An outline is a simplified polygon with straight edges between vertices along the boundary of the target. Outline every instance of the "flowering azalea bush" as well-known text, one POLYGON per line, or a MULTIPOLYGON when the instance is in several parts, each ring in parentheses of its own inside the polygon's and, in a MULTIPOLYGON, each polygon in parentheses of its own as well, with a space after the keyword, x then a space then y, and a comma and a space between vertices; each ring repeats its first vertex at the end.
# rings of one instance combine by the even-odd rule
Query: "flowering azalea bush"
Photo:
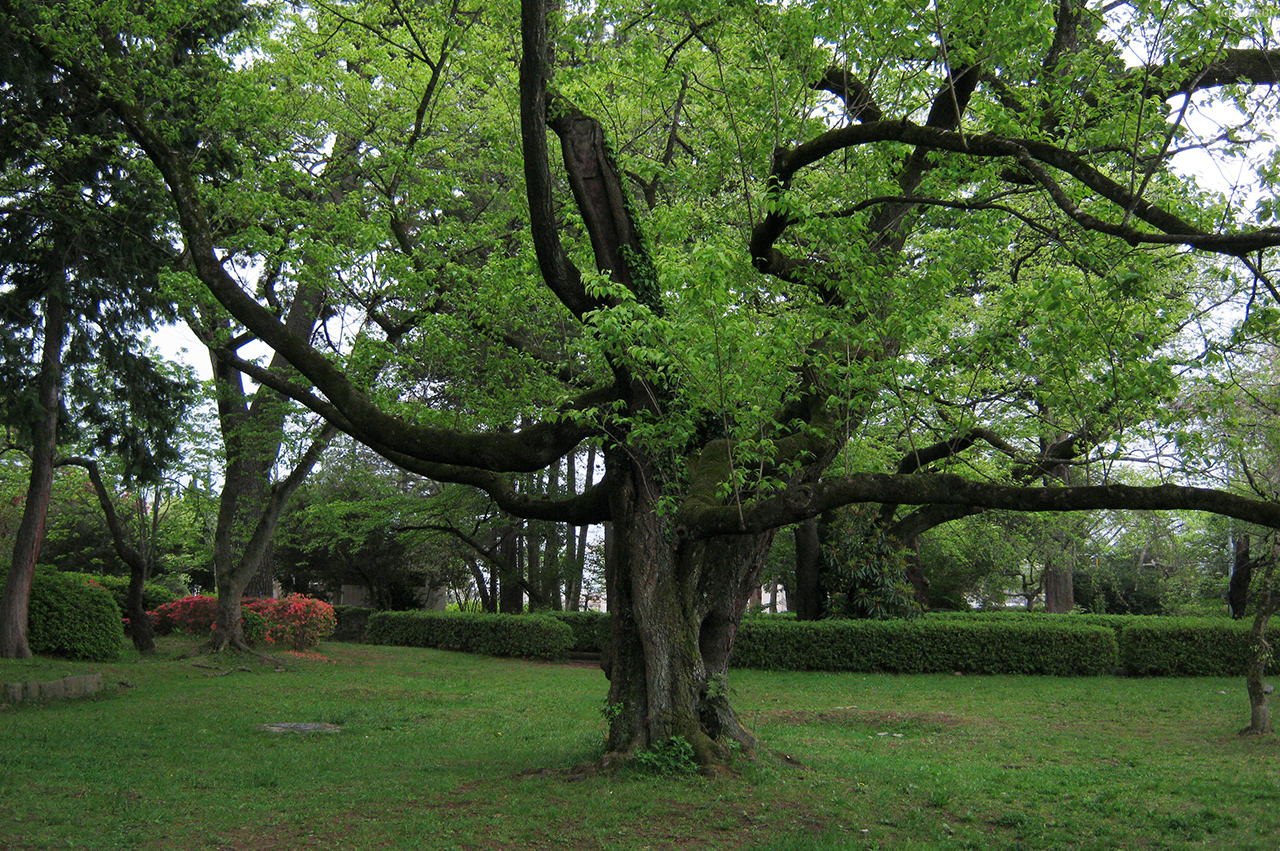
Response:
POLYGON ((302 650, 316 645, 333 634, 336 627, 336 617, 332 606, 325 602, 299 594, 293 594, 281 599, 264 599, 252 601, 247 607, 262 614, 267 620, 267 641, 287 645, 296 650, 302 650))
POLYGON ((207 634, 211 631, 215 622, 217 598, 212 596, 192 595, 161 605, 151 612, 156 632, 163 635, 176 631, 191 634, 207 634))
MULTIPOLYGON (((281 599, 260 598, 242 600, 242 623, 246 639, 252 644, 265 643, 281 644, 300 650, 312 647, 332 634, 337 624, 332 605, 297 593, 281 599)), ((210 596, 190 596, 162 605, 151 613, 158 633, 166 634, 175 630, 190 634, 202 635, 211 633, 216 627, 217 598, 210 596)))

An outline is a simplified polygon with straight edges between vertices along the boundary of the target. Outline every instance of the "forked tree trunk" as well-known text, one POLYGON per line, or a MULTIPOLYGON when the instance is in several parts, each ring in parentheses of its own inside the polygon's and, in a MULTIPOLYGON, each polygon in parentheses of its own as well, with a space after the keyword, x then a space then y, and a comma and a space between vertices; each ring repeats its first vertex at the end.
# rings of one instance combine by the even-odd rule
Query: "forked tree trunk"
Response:
POLYGON ((728 700, 727 667, 738 628, 765 561, 774 533, 686 542, 656 509, 656 489, 634 484, 619 486, 612 504, 614 547, 607 583, 611 593, 613 636, 603 664, 610 681, 609 760, 625 759, 643 749, 679 737, 691 744, 696 760, 707 772, 725 764, 735 749, 750 754, 756 744, 753 736, 742 726, 728 700))

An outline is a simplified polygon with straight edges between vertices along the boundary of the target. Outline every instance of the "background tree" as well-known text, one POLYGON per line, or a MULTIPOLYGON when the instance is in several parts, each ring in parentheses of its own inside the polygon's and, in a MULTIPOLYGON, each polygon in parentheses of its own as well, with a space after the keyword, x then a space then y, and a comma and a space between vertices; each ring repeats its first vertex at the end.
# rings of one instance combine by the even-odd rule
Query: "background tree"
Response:
POLYGON ((7 83, 0 95, 0 119, 9 129, 0 145, 0 325, 0 381, 6 401, 0 408, 11 441, 23 447, 30 457, 30 477, 0 608, 0 657, 27 657, 27 607, 32 576, 43 539, 58 446, 71 445, 116 456, 127 481, 149 482, 177 455, 170 435, 191 389, 185 377, 165 369, 138 334, 175 314, 156 284, 161 270, 173 261, 173 252, 162 240, 168 225, 154 179, 138 174, 150 168, 136 149, 121 149, 119 119, 89 90, 31 47, 5 20, 0 22, 0 72, 7 83))

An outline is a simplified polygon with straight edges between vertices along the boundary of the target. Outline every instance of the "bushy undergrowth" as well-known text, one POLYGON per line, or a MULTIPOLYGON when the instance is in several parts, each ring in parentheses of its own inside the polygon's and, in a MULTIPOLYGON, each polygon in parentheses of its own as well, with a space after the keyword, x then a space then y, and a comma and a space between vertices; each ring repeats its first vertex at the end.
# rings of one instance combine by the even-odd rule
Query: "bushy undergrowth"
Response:
POLYGON ((562 658, 574 644, 574 632, 568 625, 551 617, 539 615, 508 615, 412 611, 408 612, 377 612, 370 616, 365 635, 366 642, 375 644, 424 647, 506 657, 550 659, 562 658))
MULTIPOLYGON (((299 651, 310 648, 332 635, 337 624, 332 605, 303 595, 294 594, 281 599, 259 598, 242 600, 242 623, 246 640, 251 644, 267 643, 283 645, 299 651)), ((166 634, 175 630, 195 635, 210 635, 216 625, 217 598, 208 596, 189 596, 161 606, 152 613, 158 633, 166 634)))
MULTIPOLYGON (((121 576, 106 576, 64 571, 62 575, 95 582, 107 590, 115 601, 123 617, 127 617, 127 597, 130 581, 129 577, 121 576)), ((180 595, 165 585, 154 582, 146 582, 143 589, 143 609, 152 612, 160 606, 178 599, 180 595)))
POLYGON ((120 612, 110 593, 94 580, 52 572, 38 571, 33 578, 29 608, 28 645, 33 653, 62 656, 72 659, 95 661, 114 661, 119 655, 124 635, 120 612))

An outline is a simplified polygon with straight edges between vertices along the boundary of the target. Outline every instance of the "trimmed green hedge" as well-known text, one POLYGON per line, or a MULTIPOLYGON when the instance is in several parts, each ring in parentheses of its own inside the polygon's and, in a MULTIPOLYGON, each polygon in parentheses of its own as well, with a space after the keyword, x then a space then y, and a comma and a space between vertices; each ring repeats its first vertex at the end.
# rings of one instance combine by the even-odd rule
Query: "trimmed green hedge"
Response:
POLYGON ((926 619, 941 622, 1065 623, 1104 626, 1115 631, 1119 642, 1119 660, 1123 673, 1134 676, 1243 676, 1252 652, 1252 643, 1249 635, 1252 619, 1234 621, 1224 618, 1139 615, 1077 614, 1052 615, 1043 613, 1014 611, 983 613, 939 613, 927 615, 926 619))
POLYGON ((1251 618, 1240 621, 1209 618, 1162 618, 1150 617, 1129 625, 1124 629, 1120 660, 1126 673, 1135 676, 1243 676, 1252 655, 1251 618))
POLYGON ((118 658, 124 638, 122 617, 110 593, 103 587, 75 576, 39 571, 34 575, 29 603, 28 645, 33 654, 45 654, 92 661, 112 661, 118 658))
POLYGON ((411 611, 407 612, 376 612, 369 617, 364 640, 372 644, 427 647, 497 656, 544 659, 562 658, 574 644, 574 632, 568 625, 553 618, 537 615, 508 615, 411 611))
POLYGON ((744 619, 738 634, 731 664, 736 667, 776 669, 911 673, 957 672, 983 674, 1097 675, 1114 671, 1118 661, 1118 649, 1114 631, 1101 627, 1001 621, 950 622, 927 620, 899 621, 841 620, 799 622, 744 619))
POLYGON ((364 640, 368 621, 375 610, 371 608, 342 605, 334 605, 333 609, 337 622, 334 632, 330 638, 335 641, 352 642, 360 642, 364 640))
POLYGON ((556 620, 566 624, 573 630, 574 641, 570 651, 580 653, 603 652, 610 639, 611 619, 607 613, 591 610, 572 612, 565 611, 544 613, 556 620))
MULTIPOLYGON (((1180 618, 1149 616, 1001 612, 997 613, 940 613, 909 621, 832 620, 805 622, 774 615, 743 618, 730 665, 743 668, 908 673, 1022 674, 1072 676, 1108 674, 1119 670, 1134 676, 1242 676, 1251 653, 1249 623, 1210 618, 1180 618)), ((403 644, 526 658, 558 658, 566 652, 602 652, 609 640, 611 619, 607 613, 588 611, 522 616, 451 613, 376 613, 370 617, 366 639, 372 643, 403 644), (532 624, 546 621, 569 631, 543 637, 532 624)))

